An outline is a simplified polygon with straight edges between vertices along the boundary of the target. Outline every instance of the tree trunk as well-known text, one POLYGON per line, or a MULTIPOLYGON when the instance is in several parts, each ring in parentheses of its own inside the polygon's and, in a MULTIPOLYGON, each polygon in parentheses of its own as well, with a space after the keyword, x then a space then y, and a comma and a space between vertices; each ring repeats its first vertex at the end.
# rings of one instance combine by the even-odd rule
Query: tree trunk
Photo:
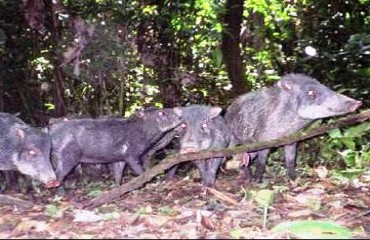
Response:
MULTIPOLYGON (((54 89, 53 87, 54 92, 53 96, 55 105, 54 117, 60 117, 65 115, 67 111, 66 112, 66 107, 64 97, 64 74, 62 69, 59 65, 60 61, 57 60, 56 53, 52 51, 51 54, 52 63, 54 67, 53 69, 54 89)), ((50 31, 52 36, 51 39, 53 46, 57 46, 57 43, 60 37, 60 26, 59 21, 56 14, 62 7, 62 5, 59 0, 49 2, 45 1, 49 4, 45 4, 46 8, 49 13, 48 16, 50 24, 50 31)))
POLYGON ((3 112, 4 110, 4 85, 3 79, 0 75, 0 112, 3 112))
POLYGON ((242 61, 240 45, 240 37, 241 27, 243 12, 243 6, 244 0, 227 0, 226 2, 225 9, 226 13, 222 16, 223 26, 222 40, 222 44, 221 48, 224 62, 226 66, 229 78, 233 86, 233 91, 234 97, 250 91, 252 86, 246 81, 245 76, 245 69, 242 61))

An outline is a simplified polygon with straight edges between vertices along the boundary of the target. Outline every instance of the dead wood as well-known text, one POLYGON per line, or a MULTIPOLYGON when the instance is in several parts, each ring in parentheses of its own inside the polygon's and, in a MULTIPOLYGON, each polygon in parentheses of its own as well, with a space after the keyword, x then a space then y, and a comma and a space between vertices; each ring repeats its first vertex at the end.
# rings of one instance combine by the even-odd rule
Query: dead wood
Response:
POLYGON ((251 152, 268 148, 279 147, 321 135, 331 130, 353 124, 363 122, 370 118, 370 110, 367 110, 360 113, 341 118, 331 123, 314 128, 297 132, 279 139, 270 140, 270 141, 257 142, 238 146, 234 148, 205 150, 193 153, 180 154, 176 154, 166 157, 163 161, 144 173, 134 178, 125 184, 106 192, 100 196, 93 199, 88 202, 84 207, 91 209, 113 201, 125 194, 139 188, 154 177, 162 173, 177 164, 188 161, 193 161, 199 159, 205 159, 214 157, 231 156, 247 152, 251 152))
POLYGON ((33 203, 29 201, 23 200, 9 196, 8 195, 0 194, 0 204, 3 205, 14 205, 23 210, 29 209, 33 207, 34 205, 33 203))
POLYGON ((207 191, 215 197, 221 201, 226 203, 229 204, 234 205, 238 205, 239 202, 233 198, 228 196, 225 194, 213 188, 211 188, 207 187, 207 191))

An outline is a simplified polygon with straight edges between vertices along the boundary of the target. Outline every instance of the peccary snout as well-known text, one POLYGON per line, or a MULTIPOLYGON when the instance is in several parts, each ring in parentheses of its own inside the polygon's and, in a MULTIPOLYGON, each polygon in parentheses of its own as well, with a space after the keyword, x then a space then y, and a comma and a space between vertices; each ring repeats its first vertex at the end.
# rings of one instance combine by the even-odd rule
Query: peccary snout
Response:
POLYGON ((353 105, 349 108, 350 110, 350 112, 354 112, 355 111, 361 106, 362 106, 362 102, 361 101, 357 101, 356 99, 355 103, 351 102, 352 103, 349 103, 353 105))

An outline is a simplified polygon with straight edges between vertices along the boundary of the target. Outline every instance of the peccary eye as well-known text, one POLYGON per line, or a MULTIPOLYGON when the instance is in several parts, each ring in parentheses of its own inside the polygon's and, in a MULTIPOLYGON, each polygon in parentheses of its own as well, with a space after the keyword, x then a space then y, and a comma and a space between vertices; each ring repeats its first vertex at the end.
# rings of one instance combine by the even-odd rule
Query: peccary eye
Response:
POLYGON ((180 128, 186 128, 188 126, 184 123, 183 122, 180 126, 182 127, 180 128))
POLYGON ((310 90, 306 93, 310 96, 315 96, 316 94, 316 92, 312 90, 310 90))
POLYGON ((159 111, 158 115, 160 116, 164 116, 165 115, 163 111, 159 111))
POLYGON ((34 150, 28 150, 28 154, 33 156, 36 155, 36 151, 34 150))
POLYGON ((208 128, 208 124, 207 123, 203 123, 202 126, 203 129, 207 129, 208 128))

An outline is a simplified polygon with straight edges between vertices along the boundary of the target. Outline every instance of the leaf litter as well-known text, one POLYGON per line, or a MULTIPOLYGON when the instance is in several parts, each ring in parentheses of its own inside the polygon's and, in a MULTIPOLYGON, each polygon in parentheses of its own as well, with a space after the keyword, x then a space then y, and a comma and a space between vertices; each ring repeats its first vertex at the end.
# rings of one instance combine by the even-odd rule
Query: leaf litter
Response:
POLYGON ((84 183, 69 189, 63 197, 57 196, 55 190, 49 189, 38 191, 31 191, 25 194, 11 192, 6 194, 26 200, 32 199, 36 206, 27 210, 18 209, 14 206, 0 205, 0 238, 141 238, 145 239, 172 238, 196 239, 201 238, 225 238, 229 239, 250 238, 272 238, 285 239, 310 237, 314 230, 322 234, 333 234, 333 236, 350 236, 350 238, 370 238, 370 197, 366 182, 351 182, 341 182, 335 179, 314 175, 298 179, 294 185, 282 176, 266 176, 265 184, 241 183, 237 172, 219 173, 215 189, 204 187, 197 178, 187 177, 168 181, 165 177, 156 179, 141 188, 123 196, 120 199, 92 210, 82 209, 83 203, 94 197, 85 191, 103 192, 114 187, 112 180, 103 181, 98 190, 84 183), (336 235, 336 228, 340 230, 342 235, 336 235), (279 228, 285 230, 280 232, 273 231, 279 228))

